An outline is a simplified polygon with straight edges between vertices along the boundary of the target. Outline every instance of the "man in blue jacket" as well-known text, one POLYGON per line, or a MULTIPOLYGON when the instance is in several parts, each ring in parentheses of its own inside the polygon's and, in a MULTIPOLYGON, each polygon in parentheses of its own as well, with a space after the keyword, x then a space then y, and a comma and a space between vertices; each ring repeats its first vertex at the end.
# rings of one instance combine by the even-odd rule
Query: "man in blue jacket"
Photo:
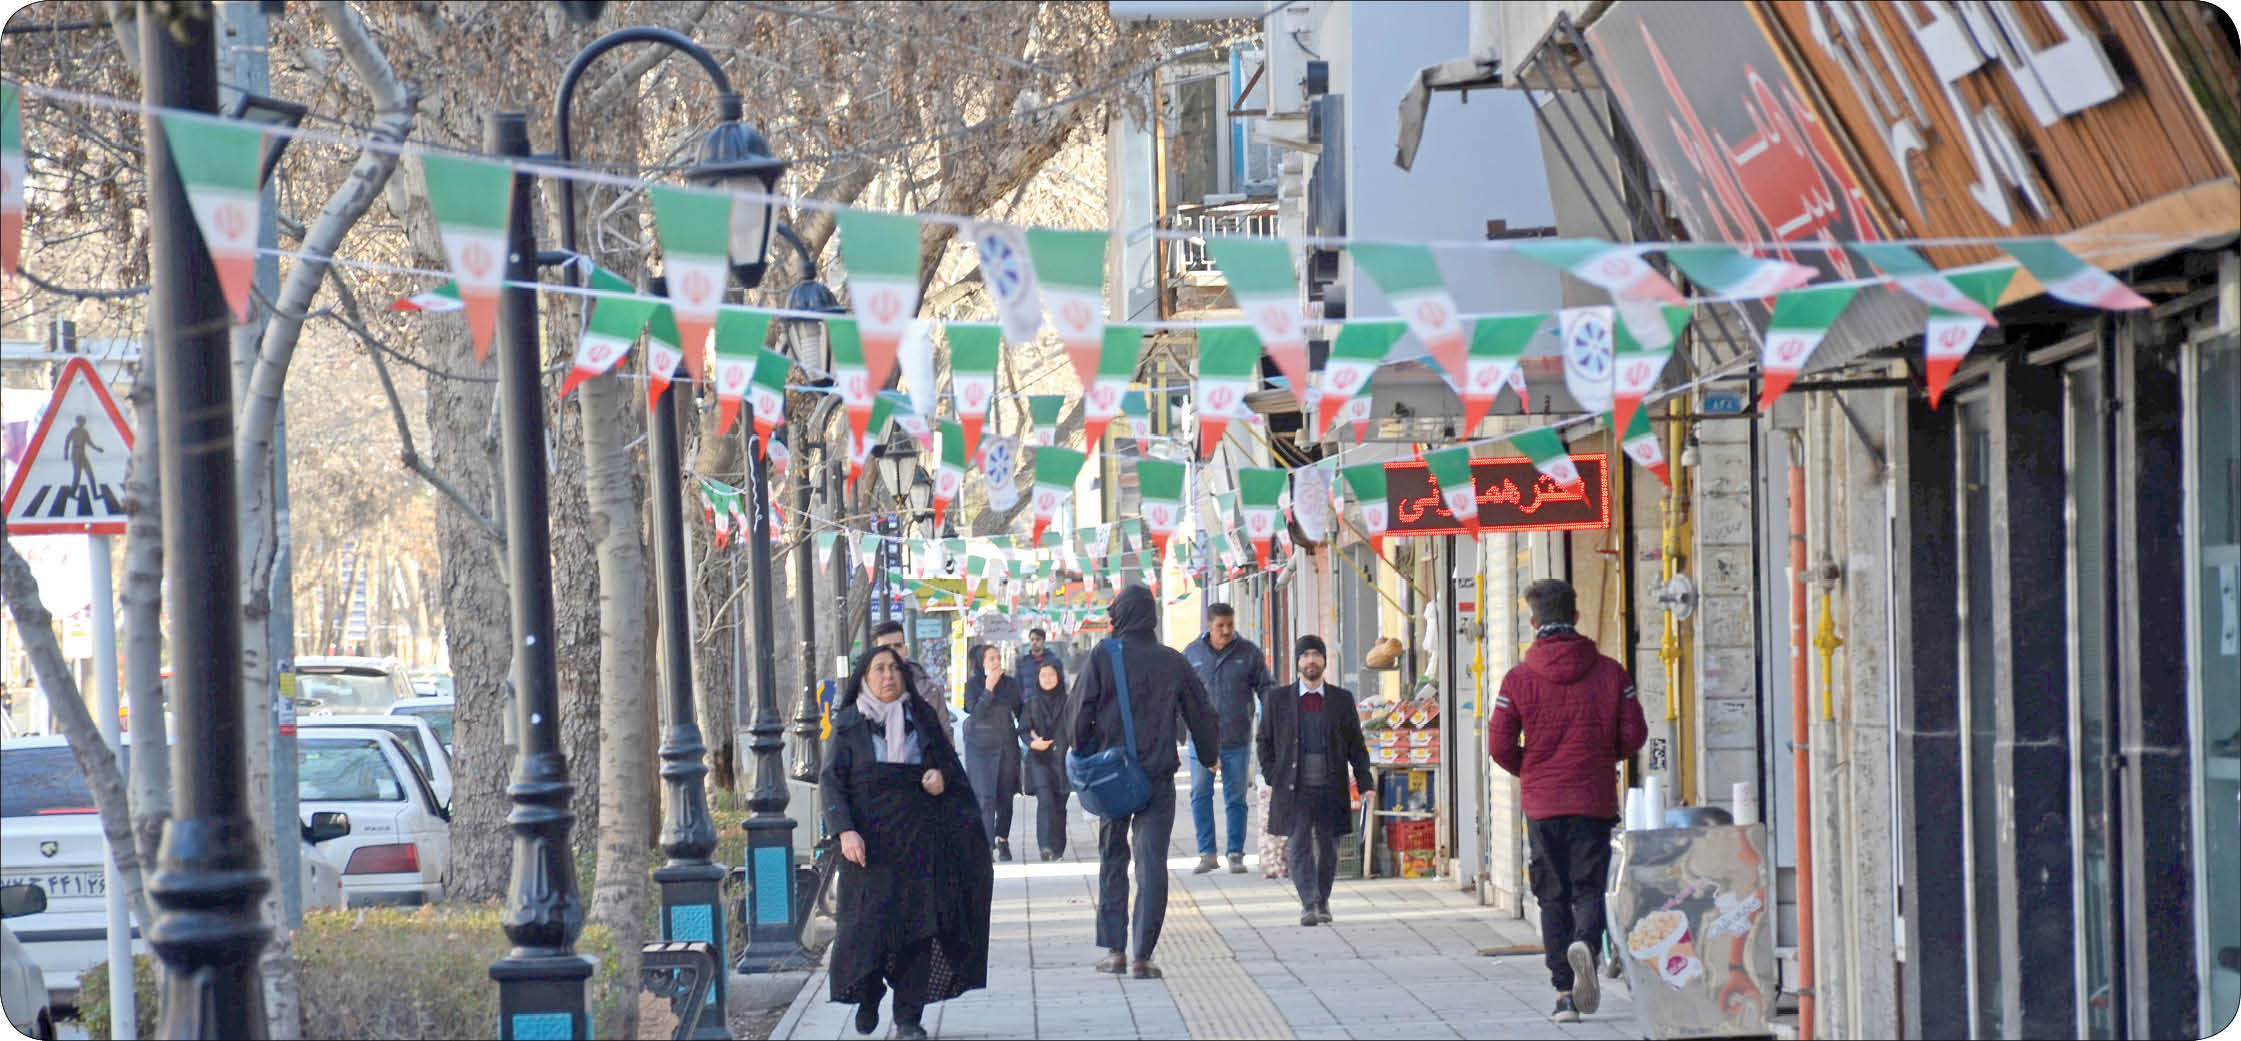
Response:
MULTIPOLYGON (((1207 632, 1186 647, 1184 654, 1215 705, 1219 718, 1219 761, 1228 828, 1226 850, 1231 873, 1245 873, 1242 850, 1247 816, 1245 794, 1259 693, 1275 684, 1260 647, 1236 635, 1234 607, 1223 602, 1209 605, 1207 632)), ((1213 771, 1200 763, 1194 747, 1191 756, 1191 801, 1200 861, 1193 871, 1202 875, 1219 867, 1213 806, 1213 771)))
POLYGON ((1058 653, 1046 646, 1047 634, 1043 628, 1037 627, 1028 630, 1029 641, 1027 647, 1018 654, 1014 674, 1023 698, 1032 698, 1039 692, 1038 673, 1042 665, 1049 664, 1059 667, 1060 690, 1065 690, 1065 666, 1058 653))

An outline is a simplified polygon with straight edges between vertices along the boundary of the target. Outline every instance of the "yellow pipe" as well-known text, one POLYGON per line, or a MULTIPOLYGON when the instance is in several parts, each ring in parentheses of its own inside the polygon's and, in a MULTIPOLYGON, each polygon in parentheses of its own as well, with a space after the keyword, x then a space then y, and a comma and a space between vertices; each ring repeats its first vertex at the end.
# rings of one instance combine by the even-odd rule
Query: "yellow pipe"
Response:
POLYGON ((1476 578, 1476 597, 1479 638, 1474 641, 1474 656, 1472 666, 1476 694, 1474 698, 1474 719, 1483 719, 1486 700, 1484 679, 1486 673, 1485 644, 1489 630, 1486 622, 1489 612, 1485 594, 1485 552, 1482 544, 1480 556, 1480 568, 1476 578))
POLYGON ((1833 653, 1845 643, 1836 635, 1831 608, 1831 589, 1825 585, 1821 595, 1821 614, 1813 644, 1820 653, 1822 670, 1822 720, 1833 721, 1833 653))

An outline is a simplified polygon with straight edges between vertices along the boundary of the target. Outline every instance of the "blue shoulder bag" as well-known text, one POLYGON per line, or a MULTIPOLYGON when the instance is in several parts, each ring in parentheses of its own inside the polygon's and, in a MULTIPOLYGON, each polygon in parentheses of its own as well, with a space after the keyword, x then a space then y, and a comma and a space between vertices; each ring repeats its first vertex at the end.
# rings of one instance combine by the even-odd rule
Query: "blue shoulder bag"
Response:
POLYGON ((1098 818, 1110 820, 1128 817, 1144 807, 1151 799, 1150 781, 1137 756, 1132 711, 1120 640, 1108 638, 1104 648, 1109 651, 1124 733, 1124 741, 1086 756, 1070 749, 1065 756, 1066 773, 1085 810, 1098 818))

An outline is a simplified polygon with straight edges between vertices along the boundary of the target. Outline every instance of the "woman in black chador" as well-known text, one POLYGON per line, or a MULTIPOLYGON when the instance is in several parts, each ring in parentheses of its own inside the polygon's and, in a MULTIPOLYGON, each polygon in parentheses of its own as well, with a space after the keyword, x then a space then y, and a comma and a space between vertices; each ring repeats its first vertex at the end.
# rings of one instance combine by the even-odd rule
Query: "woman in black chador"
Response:
POLYGON ((1057 662, 1043 662, 1036 672, 1036 688, 1028 693, 1021 720, 1020 739, 1028 744, 1023 763, 1023 788, 1037 798, 1037 836, 1041 861, 1056 861, 1066 848, 1066 811, 1071 789, 1064 772, 1066 692, 1060 688, 1060 671, 1057 662))
POLYGON ((1010 862, 1013 858, 1008 840, 1015 797, 1021 790, 1020 728, 1024 697, 1017 680, 1004 671, 999 647, 985 644, 973 648, 965 698, 967 717, 963 725, 964 763, 974 791, 978 794, 986 828, 998 858, 1010 862))
POLYGON ((829 967, 832 1001, 859 1005, 855 1023, 861 1034, 877 1029, 880 999, 893 988, 895 1036, 906 1039, 927 1037, 920 1020, 925 1004, 986 986, 992 878, 989 847, 979 807, 945 728, 911 685, 904 657, 893 648, 876 648, 860 659, 832 715, 820 780, 827 830, 838 837, 841 857, 836 930, 829 967))

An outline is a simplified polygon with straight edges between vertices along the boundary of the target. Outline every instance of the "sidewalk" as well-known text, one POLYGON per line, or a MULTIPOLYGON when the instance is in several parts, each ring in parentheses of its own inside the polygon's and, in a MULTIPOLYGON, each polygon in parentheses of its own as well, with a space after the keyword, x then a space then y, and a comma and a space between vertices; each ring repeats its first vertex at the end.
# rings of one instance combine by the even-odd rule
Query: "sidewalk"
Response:
MULTIPOLYGON (((1102 953, 1092 942, 1096 868, 1093 821, 1076 808, 1069 829, 1069 850, 1062 862, 998 864, 996 868, 988 987, 927 1008, 924 1026, 938 1038, 1455 1038, 1523 1035, 1612 1039, 1638 1036, 1623 986, 1605 979, 1602 1010, 1579 1024, 1553 1024, 1547 1017, 1555 999, 1539 955, 1484 957, 1479 948, 1537 943, 1537 927, 1525 921, 1499 918, 1448 883, 1434 880, 1340 879, 1331 900, 1335 924, 1302 927, 1289 879, 1264 879, 1249 851, 1246 874, 1191 874, 1197 859, 1185 776, 1179 778, 1177 823, 1170 852, 1170 905, 1155 958, 1166 978, 1142 981, 1098 973, 1091 966, 1102 953)), ((775 1039, 853 1039, 852 1007, 829 1002, 827 978, 813 973, 771 1035, 775 1039)), ((1032 801, 1022 797, 1014 816, 1014 848, 1032 855, 1032 801)), ((878 1037, 892 1036, 885 1008, 878 1037)), ((1256 812, 1249 838, 1260 834, 1256 812)))

